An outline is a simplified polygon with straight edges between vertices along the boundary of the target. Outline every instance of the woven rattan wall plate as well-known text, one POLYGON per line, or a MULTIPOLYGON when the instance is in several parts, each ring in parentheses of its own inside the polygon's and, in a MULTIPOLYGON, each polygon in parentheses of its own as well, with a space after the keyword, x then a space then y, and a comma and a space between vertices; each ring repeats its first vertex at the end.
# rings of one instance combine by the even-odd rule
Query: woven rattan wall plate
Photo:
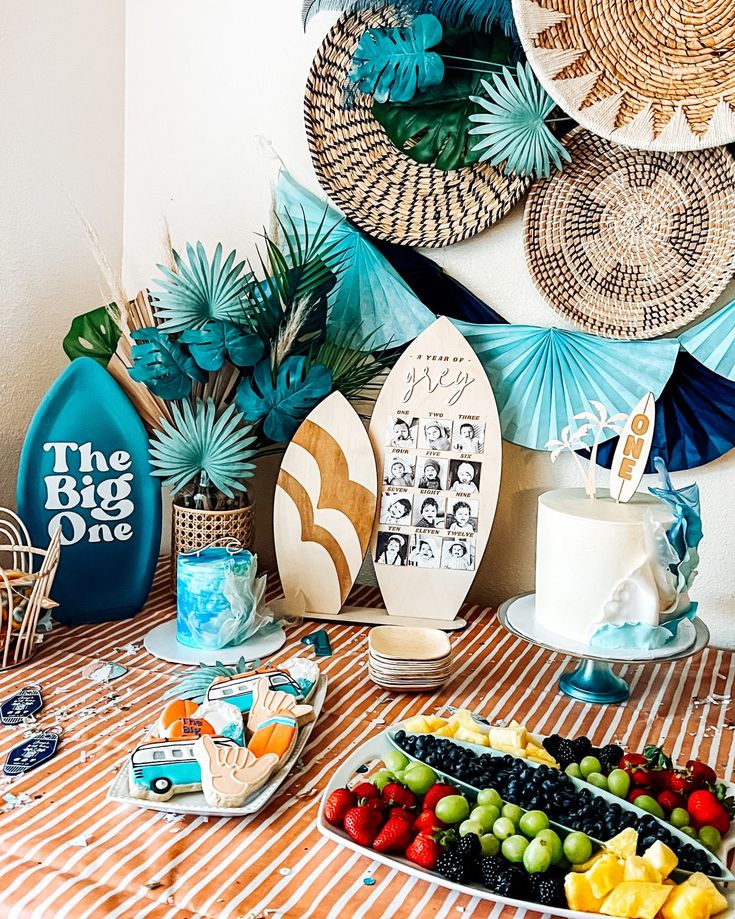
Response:
POLYGON ((356 226, 380 239, 403 245, 431 247, 446 246, 476 234, 502 218, 522 196, 530 182, 527 178, 506 175, 484 163, 449 172, 415 162, 397 149, 372 114, 372 98, 356 92, 353 105, 346 107, 344 101, 353 54, 361 35, 369 28, 397 24, 391 9, 343 15, 328 33, 312 64, 305 92, 305 125, 313 163, 319 182, 333 200, 356 226))
POLYGON ((580 124, 602 136, 633 147, 665 151, 704 149, 735 141, 735 7, 732 0, 532 0, 513 0, 513 11, 523 46, 534 70, 553 99, 580 124))
POLYGON ((735 161, 725 148, 683 153, 668 153, 633 150, 615 144, 578 127, 564 140, 573 158, 563 172, 534 183, 527 200, 524 221, 524 238, 527 261, 534 283, 554 310, 586 331, 611 338, 634 339, 651 338, 679 328, 706 310, 726 285, 735 270, 735 161))

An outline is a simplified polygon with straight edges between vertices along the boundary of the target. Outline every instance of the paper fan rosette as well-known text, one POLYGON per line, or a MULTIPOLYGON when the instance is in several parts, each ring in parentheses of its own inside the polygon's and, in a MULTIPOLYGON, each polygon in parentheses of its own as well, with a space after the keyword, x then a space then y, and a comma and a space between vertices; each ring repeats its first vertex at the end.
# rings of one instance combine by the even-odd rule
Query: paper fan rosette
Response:
POLYGON ((679 346, 675 340, 627 343, 604 339, 582 333, 520 325, 476 325, 455 321, 456 326, 474 349, 487 373, 495 394, 504 438, 517 444, 543 451, 549 441, 557 440, 572 416, 589 410, 592 400, 602 403, 611 415, 622 412, 627 415, 646 392, 660 395, 673 370, 679 346))
POLYGON ((712 315, 680 335, 679 341, 683 348, 710 370, 735 382, 735 301, 732 301, 712 315))

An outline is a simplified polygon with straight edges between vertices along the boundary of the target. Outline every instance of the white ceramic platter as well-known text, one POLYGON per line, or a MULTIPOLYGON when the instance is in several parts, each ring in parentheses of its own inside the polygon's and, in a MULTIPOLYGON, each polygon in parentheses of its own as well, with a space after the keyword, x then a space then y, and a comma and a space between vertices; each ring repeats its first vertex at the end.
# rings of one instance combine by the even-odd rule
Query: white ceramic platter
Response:
POLYGON ((288 759, 273 777, 239 808, 211 807, 206 801, 202 792, 194 792, 172 796, 169 800, 161 802, 136 798, 130 793, 128 762, 128 756, 123 761, 117 774, 107 793, 108 800, 167 813, 202 816, 234 817, 252 814, 262 809, 282 784, 287 777, 303 751, 321 711, 327 692, 327 677, 322 675, 309 701, 314 709, 315 716, 314 720, 300 729, 296 744, 288 759))
MULTIPOLYGON (((369 850, 357 844, 343 831, 329 824, 324 817, 324 805, 331 792, 348 784, 354 778, 357 767, 382 759, 383 754, 390 748, 386 735, 379 735, 356 749, 335 771, 321 799, 317 819, 317 827, 324 836, 364 856, 368 859, 417 878, 470 896, 524 910, 572 919, 599 919, 600 914, 540 906, 531 902, 502 897, 474 884, 457 884, 422 868, 406 859, 369 850)), ((730 909, 718 915, 718 919, 735 919, 735 890, 724 890, 730 909)))

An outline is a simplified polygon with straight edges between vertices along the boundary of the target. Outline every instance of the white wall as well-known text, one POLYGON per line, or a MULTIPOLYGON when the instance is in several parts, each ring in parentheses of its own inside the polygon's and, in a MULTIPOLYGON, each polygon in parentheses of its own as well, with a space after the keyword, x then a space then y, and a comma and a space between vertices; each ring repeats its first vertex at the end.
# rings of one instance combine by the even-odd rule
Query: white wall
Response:
POLYGON ((14 506, 18 455, 31 416, 46 389, 68 361, 60 345, 73 316, 102 304, 98 275, 82 226, 70 202, 69 197, 97 228, 110 259, 120 267, 122 250, 122 195, 124 124, 124 0, 35 0, 29 3, 0 0, 0 353, 0 404, 2 408, 2 462, 0 466, 0 504, 14 506))
MULTIPOLYGON (((302 123, 303 87, 311 59, 334 16, 320 13, 304 36, 299 20, 300 0, 271 0, 266 4, 235 0, 127 0, 127 110, 124 275, 130 291, 149 282, 160 253, 161 217, 168 216, 175 244, 200 238, 208 247, 220 240, 245 255, 253 254, 254 234, 269 219, 270 189, 278 163, 263 156, 255 137, 268 137, 297 179, 318 190, 311 166, 302 123)), ((540 492, 559 484, 578 484, 568 462, 552 467, 547 456, 506 444, 500 507, 485 562, 472 594, 477 601, 493 602, 533 587, 535 500, 540 492)), ((461 245, 428 253, 512 321, 544 325, 560 324, 554 313, 544 304, 528 276, 523 255, 521 206, 495 228, 461 245)), ((697 593, 702 613, 720 643, 735 646, 735 593, 732 582, 735 541, 732 520, 735 454, 695 473, 702 488, 706 538, 697 593)), ((272 462, 259 473, 259 552, 272 559, 268 544, 270 500, 274 470, 272 462)), ((686 473, 675 480, 689 481, 686 473)))

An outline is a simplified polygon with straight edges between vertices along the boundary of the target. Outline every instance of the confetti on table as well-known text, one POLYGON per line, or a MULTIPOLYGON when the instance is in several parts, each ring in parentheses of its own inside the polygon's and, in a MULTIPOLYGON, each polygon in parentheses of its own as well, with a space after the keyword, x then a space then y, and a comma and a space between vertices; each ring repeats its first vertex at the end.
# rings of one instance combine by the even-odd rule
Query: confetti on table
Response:
POLYGON ((283 876, 287 876, 291 874, 291 869, 287 867, 283 867, 279 869, 279 874, 283 876))
POLYGON ((128 672, 126 667, 114 662, 100 661, 83 667, 82 674, 85 678, 98 683, 108 683, 113 680, 123 676, 128 672))
POLYGON ((375 885, 376 882, 374 878, 369 877, 365 877, 364 879, 363 877, 363 884, 367 886, 371 886, 375 885))

